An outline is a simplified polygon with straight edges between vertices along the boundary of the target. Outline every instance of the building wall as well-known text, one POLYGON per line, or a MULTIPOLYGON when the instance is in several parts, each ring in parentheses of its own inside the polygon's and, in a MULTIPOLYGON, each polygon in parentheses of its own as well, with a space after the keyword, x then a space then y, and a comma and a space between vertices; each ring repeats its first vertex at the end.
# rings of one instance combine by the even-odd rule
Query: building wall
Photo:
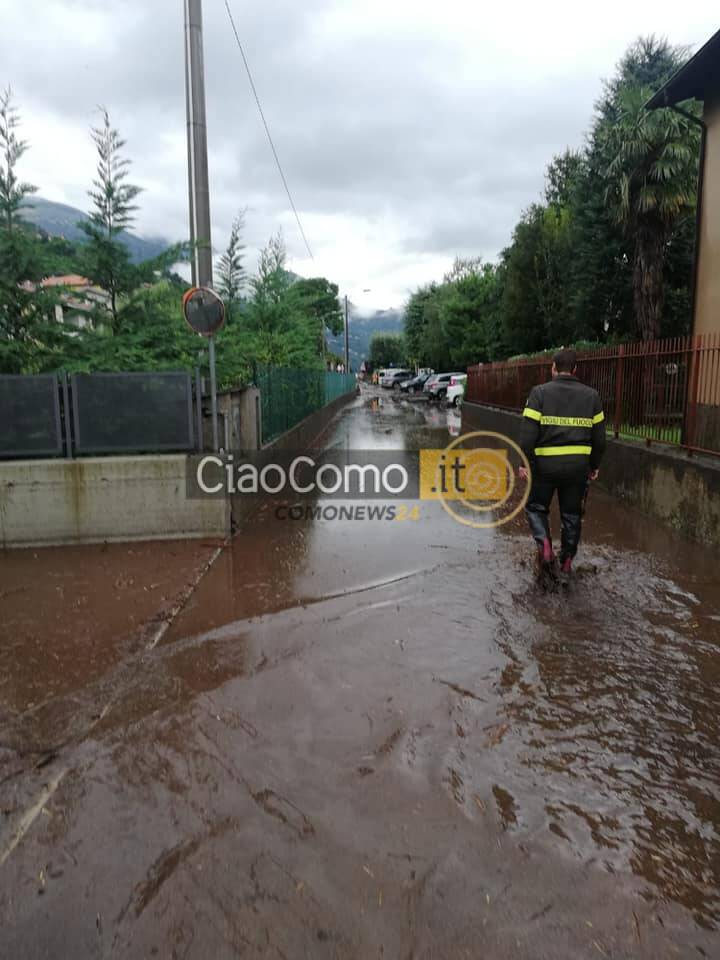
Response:
POLYGON ((696 334, 720 334, 720 90, 705 103, 704 118, 707 128, 703 197, 700 226, 700 247, 699 252, 694 330, 696 334))

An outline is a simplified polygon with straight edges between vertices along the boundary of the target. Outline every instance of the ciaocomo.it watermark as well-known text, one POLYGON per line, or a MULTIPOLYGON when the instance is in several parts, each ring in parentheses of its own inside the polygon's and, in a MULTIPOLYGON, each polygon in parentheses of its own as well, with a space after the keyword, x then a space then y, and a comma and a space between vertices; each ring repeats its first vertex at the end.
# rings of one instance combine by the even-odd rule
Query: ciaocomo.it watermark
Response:
MULTIPOLYGON (((439 501, 448 514, 462 524, 478 528, 496 527, 512 520, 524 508, 529 492, 529 480, 518 480, 517 467, 524 466, 529 472, 529 465, 521 449, 513 440, 498 433, 476 432, 460 436, 444 449, 424 449, 360 450, 333 448, 322 451, 260 451, 247 454, 206 454, 188 458, 187 497, 192 498, 261 498, 278 503, 278 519, 317 516, 316 503, 331 500, 353 502, 374 501, 439 501)), ((380 518, 378 511, 358 510, 354 515, 363 520, 380 518)), ((397 508, 381 517, 403 516, 403 511, 397 508)), ((419 518, 415 504, 413 518, 419 518)))

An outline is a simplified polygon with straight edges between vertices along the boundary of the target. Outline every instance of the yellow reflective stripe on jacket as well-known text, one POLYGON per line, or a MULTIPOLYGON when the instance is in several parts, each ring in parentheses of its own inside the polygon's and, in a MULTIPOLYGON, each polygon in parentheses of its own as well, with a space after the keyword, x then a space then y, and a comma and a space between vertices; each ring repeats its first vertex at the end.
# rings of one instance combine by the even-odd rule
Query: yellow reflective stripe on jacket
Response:
POLYGON ((566 417, 549 416, 543 415, 540 420, 541 425, 563 426, 574 427, 591 428, 594 421, 590 418, 566 417))
POLYGON ((563 426, 589 428, 604 421, 605 417, 603 411, 591 418, 567 417, 563 417, 544 415, 539 411, 526 407, 523 412, 523 416, 527 417, 536 421, 542 425, 557 426, 563 426))
POLYGON ((576 446, 561 446, 536 448, 534 453, 538 456, 550 456, 573 455, 585 455, 589 456, 592 452, 592 446, 578 445, 576 446))

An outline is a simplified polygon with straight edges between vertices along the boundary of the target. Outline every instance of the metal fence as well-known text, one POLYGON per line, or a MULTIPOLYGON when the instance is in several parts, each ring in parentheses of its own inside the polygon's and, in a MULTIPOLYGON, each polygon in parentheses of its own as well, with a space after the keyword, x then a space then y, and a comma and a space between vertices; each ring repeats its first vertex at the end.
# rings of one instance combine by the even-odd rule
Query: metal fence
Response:
POLYGON ((0 376, 0 458, 9 459, 96 454, 186 452, 195 450, 197 440, 191 374, 183 372, 91 374, 74 375, 69 380, 64 375, 22 376, 0 376))
POLYGON ((257 364, 255 371, 255 381, 260 391, 262 419, 262 444, 268 443, 296 425, 311 414, 356 389, 356 375, 331 372, 320 369, 306 369, 288 368, 257 364))
POLYGON ((192 382, 190 374, 183 372, 160 373, 103 373, 75 375, 71 378, 71 394, 73 409, 73 436, 75 450, 81 454, 116 453, 128 452, 143 453, 174 451, 182 452, 195 450, 192 382))
MULTIPOLYGON (((578 377, 600 392, 609 428, 618 437, 679 445, 691 451, 720 455, 720 334, 610 346, 578 353, 578 377)), ((466 400, 519 411, 523 408, 531 387, 551 379, 552 355, 546 354, 535 358, 474 366, 469 369, 466 400)))
POLYGON ((54 375, 20 376, 9 375, 0 375, 0 457, 49 457, 61 455, 63 451, 63 441, 60 396, 58 380, 54 375))

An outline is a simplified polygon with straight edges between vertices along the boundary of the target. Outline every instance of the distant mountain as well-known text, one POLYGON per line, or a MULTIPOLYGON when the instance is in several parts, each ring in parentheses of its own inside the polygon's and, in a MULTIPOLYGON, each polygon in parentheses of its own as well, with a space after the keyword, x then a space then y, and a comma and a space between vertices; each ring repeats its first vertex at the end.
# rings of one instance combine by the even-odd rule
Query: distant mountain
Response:
MULTIPOLYGON (((350 332, 349 339, 351 366, 357 372, 362 361, 368 359, 370 350, 370 343, 374 335, 379 333, 398 334, 403 333, 403 323, 404 311, 400 309, 380 310, 369 316, 354 315, 351 309, 349 327, 350 332)), ((341 356, 344 354, 344 333, 338 336, 328 338, 328 344, 332 352, 341 356)))
MULTIPOLYGON (((88 238, 78 226, 78 221, 88 221, 88 215, 68 205, 52 202, 39 197, 32 197, 28 202, 33 204, 22 211, 22 219, 53 236, 63 237, 70 242, 82 242, 88 238)), ((162 238, 143 238, 124 232, 119 235, 119 239, 127 248, 134 263, 154 258, 164 251, 170 244, 162 238)))

